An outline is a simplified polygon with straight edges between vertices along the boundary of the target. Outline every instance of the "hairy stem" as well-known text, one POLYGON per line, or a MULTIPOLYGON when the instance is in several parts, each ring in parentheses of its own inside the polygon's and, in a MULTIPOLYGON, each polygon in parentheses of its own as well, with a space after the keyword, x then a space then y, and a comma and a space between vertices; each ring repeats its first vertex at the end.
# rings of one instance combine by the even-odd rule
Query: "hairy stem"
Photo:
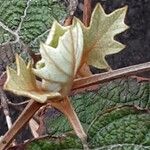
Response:
MULTIPOLYGON (((87 28, 89 26, 91 17, 91 12, 92 14, 91 7, 91 0, 84 0, 83 13, 83 23, 87 28)), ((92 75, 92 71, 91 73, 89 66, 85 63, 80 69, 78 73, 80 75, 78 76, 85 77, 92 75)))
POLYGON ((83 144, 85 150, 89 149, 88 148, 87 143, 87 137, 86 133, 85 133, 83 128, 75 111, 74 110, 74 109, 71 104, 69 97, 65 97, 64 99, 58 102, 57 101, 55 102, 56 101, 51 102, 52 107, 56 108, 57 109, 63 113, 64 113, 64 114, 68 119, 74 130, 76 134, 81 140, 83 144))
POLYGON ((132 66, 119 69, 110 71, 105 73, 97 74, 87 77, 79 79, 74 80, 73 86, 72 89, 74 91, 96 84, 105 83, 103 82, 108 82, 115 79, 128 76, 135 75, 135 74, 147 71, 150 71, 150 62, 145 63, 136 65, 134 65, 132 66))
POLYGON ((83 22, 85 26, 89 26, 91 17, 91 0, 84 0, 84 4, 83 13, 83 22))

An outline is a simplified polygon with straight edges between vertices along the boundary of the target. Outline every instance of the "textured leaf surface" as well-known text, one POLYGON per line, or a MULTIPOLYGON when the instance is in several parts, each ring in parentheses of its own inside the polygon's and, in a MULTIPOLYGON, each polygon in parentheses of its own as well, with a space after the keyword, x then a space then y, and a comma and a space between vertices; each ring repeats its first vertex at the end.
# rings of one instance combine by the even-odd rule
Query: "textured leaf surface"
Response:
MULTIPOLYGON (((1 0, 0 3, 0 18, 1 24, 0 24, 3 30, 7 31, 12 34, 19 38, 26 43, 30 43, 34 41, 38 36, 42 36, 47 30, 48 33, 54 19, 55 20, 59 20, 64 18, 66 13, 65 11, 65 7, 60 2, 51 0, 41 1, 43 0, 26 0, 28 1, 20 0, 16 0, 12 1, 6 0, 5 3, 1 0)), ((3 34, 2 34, 1 38, 3 38, 8 35, 5 33, 3 34)), ((6 41, 7 40, 3 41, 6 42, 6 41)))
POLYGON ((7 80, 4 86, 4 89, 12 92, 18 95, 21 95, 29 97, 34 99, 39 102, 43 103, 47 101, 46 100, 56 97, 60 97, 60 94, 58 93, 56 93, 44 91, 39 87, 36 84, 36 80, 34 74, 32 72, 32 67, 31 63, 28 63, 27 67, 25 63, 17 54, 16 59, 17 71, 16 71, 13 69, 8 67, 7 70, 7 80))
MULTIPOLYGON (((123 149, 125 145, 125 147, 138 147, 142 149, 150 148, 150 116, 148 111, 150 107, 150 83, 146 82, 138 83, 135 79, 130 78, 124 79, 116 80, 112 82, 105 84, 98 89, 90 92, 85 92, 74 96, 72 101, 76 111, 85 129, 87 129, 89 139, 89 143, 91 147, 96 148, 104 146, 104 149, 107 149, 108 145, 111 145, 110 148, 115 149, 116 144, 116 150, 119 143, 118 148, 123 149)), ((56 134, 56 135, 70 131, 71 131, 70 125, 69 125, 67 120, 61 114, 55 110, 52 110, 49 112, 51 117, 46 119, 47 121, 47 128, 50 134, 56 134)))
POLYGON ((123 144, 127 143, 129 144, 133 144, 147 146, 150 148, 150 117, 148 111, 141 111, 135 108, 129 107, 124 107, 122 108, 118 108, 112 111, 107 112, 102 115, 98 115, 91 125, 88 131, 89 137, 89 142, 92 148, 93 147, 100 147, 104 145, 123 144))
POLYGON ((105 59, 105 56, 108 55, 116 53, 122 50, 125 46, 117 41, 114 40, 114 36, 122 32, 128 28, 128 26, 124 24, 125 14, 126 16, 127 7, 124 7, 115 11, 110 14, 106 14, 100 4, 97 4, 96 8, 94 9, 89 27, 86 27, 78 20, 82 25, 84 38, 84 49, 85 55, 88 55, 88 60, 84 60, 89 62, 87 63, 98 68, 105 68, 109 67, 105 59))
MULTIPOLYGON (((48 34, 50 30, 52 24, 54 20, 61 21, 65 18, 67 14, 67 10, 63 3, 58 2, 58 0, 52 1, 54 0, 15 0, 9 1, 11 0, 4 0, 6 1, 0 0, 0 52, 2 50, 1 49, 5 49, 7 54, 8 53, 13 51, 16 52, 16 50, 19 54, 23 52, 27 54, 27 50, 31 50, 38 51, 39 47, 39 42, 41 41, 45 41, 48 34), (7 49, 8 45, 10 45, 11 49, 7 49)), ((6 59, 4 63, 3 57, 4 56, 0 54, 0 74, 4 69, 5 71, 5 67, 6 59)), ((14 61, 14 55, 15 54, 11 53, 13 60, 12 59, 8 59, 7 63, 14 61)))
POLYGON ((73 150, 75 148, 77 150, 83 149, 82 148, 82 146, 80 140, 73 136, 69 136, 67 137, 58 138, 54 137, 56 138, 51 138, 48 140, 42 140, 34 142, 27 146, 27 150, 73 150))
POLYGON ((56 48, 58 46, 58 42, 60 37, 64 35, 63 34, 67 31, 67 29, 71 28, 67 26, 68 27, 65 27, 61 25, 56 21, 55 21, 52 26, 51 31, 49 34, 45 43, 46 44, 56 48))
MULTIPOLYGON (((40 51, 42 58, 37 64, 35 70, 34 68, 34 73, 38 76, 43 79, 43 88, 48 89, 51 91, 58 91, 62 90, 63 95, 67 95, 70 89, 73 80, 80 65, 83 52, 83 37, 82 30, 80 24, 77 23, 76 25, 66 31, 59 39, 58 44, 56 48, 52 47, 49 45, 45 44, 41 44, 40 51)), ((55 24, 54 22, 54 26, 57 26, 56 22, 55 24)), ((53 32, 49 34, 53 34, 53 32)))

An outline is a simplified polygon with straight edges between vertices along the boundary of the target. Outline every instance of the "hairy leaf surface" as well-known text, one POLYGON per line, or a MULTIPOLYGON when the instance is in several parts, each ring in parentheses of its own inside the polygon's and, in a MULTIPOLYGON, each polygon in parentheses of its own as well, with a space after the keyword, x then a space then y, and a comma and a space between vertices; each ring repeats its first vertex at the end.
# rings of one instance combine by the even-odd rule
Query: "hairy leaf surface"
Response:
MULTIPOLYGON (((40 51, 42 58, 37 64, 35 70, 34 68, 34 73, 38 76, 43 79, 43 88, 48 89, 51 91, 61 91, 64 95, 68 94, 69 91, 72 85, 72 82, 80 65, 83 52, 83 37, 82 30, 80 26, 81 25, 77 23, 75 26, 67 30, 59 39, 57 47, 55 48, 49 45, 45 44, 41 44, 40 51)), ((58 25, 54 23, 55 27, 56 26, 58 25)), ((53 31, 51 34, 52 34, 53 37, 53 31)))
POLYGON ((55 138, 51 137, 51 138, 47 140, 41 139, 43 140, 36 141, 31 143, 26 146, 27 148, 27 150, 47 150, 45 149, 50 150, 76 150, 74 149, 78 150, 82 149, 82 145, 79 139, 76 138, 78 137, 72 136, 68 136, 66 137, 53 137, 55 138))
POLYGON ((128 28, 127 24, 126 26, 124 22, 124 21, 127 9, 127 7, 124 7, 120 9, 116 10, 110 14, 106 14, 100 4, 97 4, 97 5, 94 10, 92 15, 90 25, 89 27, 85 27, 78 19, 74 19, 81 23, 83 31, 84 39, 84 61, 87 61, 89 65, 91 65, 98 68, 108 68, 109 66, 106 61, 105 58, 106 55, 114 54, 122 50, 125 46, 119 42, 115 40, 114 41, 114 36, 122 32, 128 28), (87 56, 88 54, 88 58, 87 56))
POLYGON ((37 101, 41 103, 43 103, 47 101, 49 99, 56 97, 60 97, 60 94, 58 93, 51 92, 51 93, 47 91, 43 91, 40 87, 37 86, 35 76, 32 72, 32 67, 31 63, 28 63, 27 67, 26 65, 22 58, 17 55, 16 57, 17 71, 14 70, 14 69, 7 67, 7 80, 4 86, 4 89, 12 92, 18 95, 21 95, 26 96, 32 98, 37 101))

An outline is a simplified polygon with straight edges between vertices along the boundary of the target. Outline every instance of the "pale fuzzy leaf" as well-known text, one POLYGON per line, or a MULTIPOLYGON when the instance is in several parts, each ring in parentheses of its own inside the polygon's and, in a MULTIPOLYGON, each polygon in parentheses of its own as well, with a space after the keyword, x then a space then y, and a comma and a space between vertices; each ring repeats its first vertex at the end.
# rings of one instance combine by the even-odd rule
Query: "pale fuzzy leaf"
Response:
POLYGON ((122 44, 114 40, 114 36, 122 32, 128 28, 128 26, 124 23, 124 19, 126 14, 127 8, 126 6, 122 8, 118 9, 110 14, 106 14, 100 4, 97 4, 97 5, 94 10, 92 15, 90 25, 89 27, 85 27, 78 19, 75 19, 75 21, 80 22, 81 25, 83 30, 84 40, 84 55, 87 56, 88 54, 88 58, 86 57, 84 57, 85 60, 83 61, 87 61, 89 65, 91 65, 98 68, 108 68, 109 66, 106 61, 105 58, 106 55, 114 54, 122 50, 125 46, 122 44))
POLYGON ((67 29, 71 28, 70 27, 66 27, 62 26, 56 21, 54 21, 54 22, 51 29, 49 34, 45 43, 47 45, 49 45, 56 48, 58 44, 59 38, 60 37, 67 31, 67 29))
POLYGON ((41 103, 43 103, 47 101, 49 99, 53 98, 57 98, 61 96, 59 93, 53 92, 44 91, 39 87, 36 85, 36 81, 35 76, 32 72, 32 67, 31 63, 28 63, 27 67, 23 59, 17 55, 16 54, 16 59, 17 71, 14 70, 14 69, 7 67, 7 81, 5 82, 4 89, 12 92, 18 95, 26 96, 31 98, 41 103))
POLYGON ((35 69, 33 69, 34 73, 41 78, 44 79, 43 86, 43 88, 45 88, 51 91, 55 91, 56 86, 59 92, 61 89, 62 94, 64 95, 68 94, 69 91, 73 80, 80 65, 83 52, 83 35, 81 27, 79 23, 77 23, 77 24, 68 29, 63 35, 64 36, 59 37, 58 45, 56 48, 52 47, 49 45, 45 44, 41 44, 40 51, 42 58, 37 64, 35 69), (51 86, 52 82, 54 84, 56 83, 57 85, 51 86))

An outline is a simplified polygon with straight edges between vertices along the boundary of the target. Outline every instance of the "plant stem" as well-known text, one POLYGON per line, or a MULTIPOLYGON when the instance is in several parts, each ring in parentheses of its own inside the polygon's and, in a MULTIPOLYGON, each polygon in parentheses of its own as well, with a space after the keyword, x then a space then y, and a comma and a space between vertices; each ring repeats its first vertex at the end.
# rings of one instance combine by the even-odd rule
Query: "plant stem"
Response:
POLYGON ((73 16, 69 16, 65 21, 64 26, 68 26, 72 24, 72 22, 73 16))
POLYGON ((16 135, 22 128, 32 117, 35 113, 43 104, 37 102, 33 100, 31 100, 27 105, 26 107, 18 118, 12 126, 11 129, 7 131, 3 138, 0 142, 0 150, 4 150, 4 149, 8 148, 9 144, 10 144, 16 135))
POLYGON ((140 73, 146 71, 150 71, 150 62, 148 62, 146 63, 140 64, 127 67, 115 70, 114 70, 104 73, 92 75, 92 76, 79 79, 74 80, 74 81, 73 85, 72 90, 76 91, 76 90, 90 86, 96 84, 98 84, 111 81, 112 80, 123 77, 134 75, 138 73, 140 73))
MULTIPOLYGON (((84 0, 83 13, 83 23, 87 28, 89 26, 91 17, 91 0, 84 0)), ((91 72, 89 67, 86 62, 80 69, 78 73, 78 75, 82 77, 86 77, 92 75, 92 72, 91 72)))
POLYGON ((83 21, 84 25, 88 27, 90 23, 91 15, 91 0, 84 0, 84 4, 83 13, 83 21))
POLYGON ((65 97, 64 99, 58 102, 57 101, 53 101, 51 102, 51 106, 57 109, 63 113, 68 119, 74 130, 77 135, 81 140, 84 148, 86 150, 88 150, 87 141, 87 137, 86 133, 85 133, 83 128, 75 111, 74 110, 74 109, 71 104, 69 97, 65 97))

